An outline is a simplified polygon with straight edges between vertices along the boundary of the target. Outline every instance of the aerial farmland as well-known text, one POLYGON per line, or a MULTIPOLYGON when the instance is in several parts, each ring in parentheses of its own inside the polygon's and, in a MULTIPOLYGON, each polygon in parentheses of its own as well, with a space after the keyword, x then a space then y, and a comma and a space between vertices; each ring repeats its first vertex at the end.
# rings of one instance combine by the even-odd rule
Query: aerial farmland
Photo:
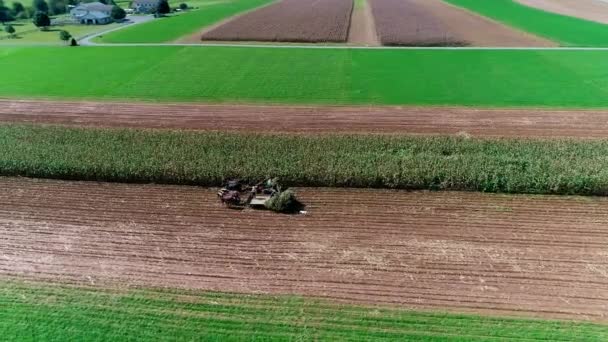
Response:
POLYGON ((31 9, 5 0, 0 2, 4 33, 0 34, 0 329, 2 340, 107 340, 112 341, 153 340, 304 340, 607 341, 608 331, 608 5, 602 0, 199 0, 190 2, 142 1, 84 5, 112 12, 65 10, 36 2, 31 9), (90 15, 104 23, 83 25, 74 19, 90 15))

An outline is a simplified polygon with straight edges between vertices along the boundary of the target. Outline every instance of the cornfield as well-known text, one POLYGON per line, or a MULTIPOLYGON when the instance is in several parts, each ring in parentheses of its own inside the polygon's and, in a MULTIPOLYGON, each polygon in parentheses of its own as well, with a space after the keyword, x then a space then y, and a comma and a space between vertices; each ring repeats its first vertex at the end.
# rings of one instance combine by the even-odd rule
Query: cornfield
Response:
POLYGON ((364 135, 300 136, 145 130, 69 128, 50 126, 6 125, 0 127, 0 175, 65 179, 131 182, 150 182, 215 186, 229 177, 257 180, 272 176, 279 177, 284 184, 294 186, 365 187, 384 188, 450 190, 471 190, 491 192, 602 195, 608 194, 608 141, 475 139, 460 137, 440 137, 364 135))

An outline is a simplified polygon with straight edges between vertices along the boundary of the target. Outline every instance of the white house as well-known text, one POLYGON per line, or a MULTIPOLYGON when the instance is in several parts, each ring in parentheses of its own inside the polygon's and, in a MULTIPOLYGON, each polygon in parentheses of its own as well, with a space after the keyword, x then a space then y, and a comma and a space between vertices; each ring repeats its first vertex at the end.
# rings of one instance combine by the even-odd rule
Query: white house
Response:
POLYGON ((150 13, 155 11, 159 4, 160 0, 133 0, 131 4, 131 8, 137 13, 150 13))
POLYGON ((70 11, 71 16, 82 24, 107 24, 112 22, 111 13, 113 6, 104 4, 99 2, 95 2, 91 3, 82 3, 75 7, 70 11))

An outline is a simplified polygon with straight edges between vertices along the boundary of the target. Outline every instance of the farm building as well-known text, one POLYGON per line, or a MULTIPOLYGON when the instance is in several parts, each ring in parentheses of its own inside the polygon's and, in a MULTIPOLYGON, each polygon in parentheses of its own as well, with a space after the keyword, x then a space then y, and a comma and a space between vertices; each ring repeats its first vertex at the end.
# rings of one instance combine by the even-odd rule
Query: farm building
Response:
POLYGON ((137 13, 150 13, 155 11, 158 6, 159 2, 159 0, 134 0, 131 4, 131 8, 137 13))
POLYGON ((71 16, 82 24, 107 24, 112 22, 111 13, 113 6, 104 4, 99 2, 95 2, 91 3, 82 3, 75 7, 70 11, 71 16))

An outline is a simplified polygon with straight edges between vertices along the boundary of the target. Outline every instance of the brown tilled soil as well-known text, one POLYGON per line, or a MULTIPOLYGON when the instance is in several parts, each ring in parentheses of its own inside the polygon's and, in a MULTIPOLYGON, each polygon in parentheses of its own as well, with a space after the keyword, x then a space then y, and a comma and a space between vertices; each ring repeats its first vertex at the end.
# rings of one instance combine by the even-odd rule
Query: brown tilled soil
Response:
POLYGON ((374 46, 380 45, 377 35, 371 9, 367 1, 364 1, 363 5, 358 7, 356 5, 353 9, 348 37, 348 43, 353 45, 374 46))
POLYGON ((0 100, 0 122, 63 124, 81 126, 163 128, 281 133, 400 133, 415 134, 469 134, 473 136, 606 138, 608 134, 608 111, 595 111, 520 109, 483 109, 438 107, 329 107, 273 106, 214 105, 192 104, 152 104, 134 103, 23 101, 0 100))
POLYGON ((370 0, 377 31, 381 42, 385 45, 428 46, 458 46, 465 45, 495 47, 508 47, 513 46, 526 47, 530 46, 537 47, 555 46, 555 43, 505 26, 471 12, 448 4, 440 0, 370 0))
POLYGON ((576 17, 601 23, 608 24, 608 3, 600 0, 514 0, 524 5, 559 14, 576 17))
POLYGON ((517 196, 446 192, 437 193, 366 190, 299 189, 298 193, 308 206, 306 215, 290 216, 250 210, 238 211, 225 208, 217 202, 214 190, 192 187, 90 183, 0 178, 0 276, 108 286, 158 286, 251 293, 302 294, 358 303, 377 303, 422 308, 564 317, 606 321, 608 309, 608 199, 547 196, 517 196))
POLYGON ((369 0, 373 15, 376 28, 380 42, 384 45, 429 46, 449 46, 468 45, 468 42, 450 32, 446 25, 440 20, 430 11, 423 6, 421 6, 414 0, 369 0))
POLYGON ((238 14, 227 18, 209 26, 205 26, 200 30, 196 32, 181 37, 174 41, 176 43, 202 43, 201 38, 202 35, 232 21, 237 19, 252 12, 256 11, 264 7, 272 5, 272 2, 261 6, 247 11, 241 12, 238 14))
POLYGON ((353 4, 352 0, 284 0, 243 15, 202 34, 202 40, 225 41, 267 41, 290 42, 346 42, 353 4))

